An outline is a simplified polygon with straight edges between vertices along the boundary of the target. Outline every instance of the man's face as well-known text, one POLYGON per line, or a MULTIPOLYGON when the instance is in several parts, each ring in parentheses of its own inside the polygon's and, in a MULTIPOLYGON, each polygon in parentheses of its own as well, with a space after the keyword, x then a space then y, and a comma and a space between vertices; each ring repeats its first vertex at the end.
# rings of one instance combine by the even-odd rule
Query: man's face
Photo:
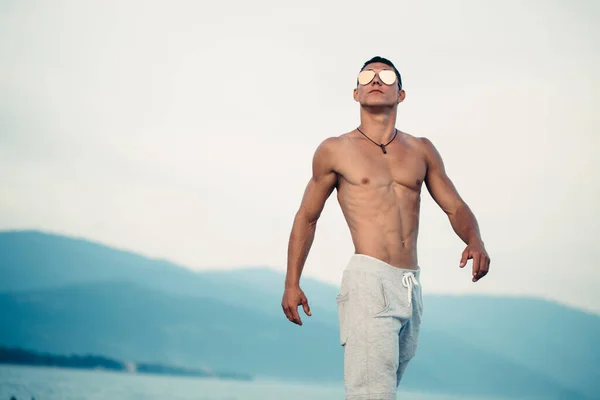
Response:
POLYGON ((393 68, 383 63, 372 63, 365 66, 364 71, 372 71, 376 73, 371 81, 365 84, 358 83, 357 87, 354 91, 354 99, 363 106, 384 106, 393 107, 402 101, 405 95, 404 90, 399 90, 397 78, 389 85, 383 82, 379 74, 382 71, 387 70, 389 74, 395 76, 393 68))

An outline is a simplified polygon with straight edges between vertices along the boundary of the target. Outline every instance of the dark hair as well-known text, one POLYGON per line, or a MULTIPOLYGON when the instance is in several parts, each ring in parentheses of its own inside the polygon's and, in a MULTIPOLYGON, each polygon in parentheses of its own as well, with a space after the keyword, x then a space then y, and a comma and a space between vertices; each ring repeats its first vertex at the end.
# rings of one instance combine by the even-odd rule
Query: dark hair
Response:
POLYGON ((402 81, 400 73, 391 61, 385 58, 379 56, 375 56, 369 60, 364 63, 361 69, 361 72, 368 64, 380 62, 378 63, 383 63, 393 68, 394 71, 397 77, 399 90, 403 89, 402 88, 402 81))

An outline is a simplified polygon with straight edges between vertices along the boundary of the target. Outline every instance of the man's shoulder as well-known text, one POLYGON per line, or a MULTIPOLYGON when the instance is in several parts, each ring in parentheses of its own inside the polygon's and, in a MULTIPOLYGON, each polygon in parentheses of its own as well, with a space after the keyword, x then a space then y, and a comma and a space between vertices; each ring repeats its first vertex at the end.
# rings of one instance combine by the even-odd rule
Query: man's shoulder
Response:
POLYGON ((347 145, 350 133, 343 133, 336 136, 329 136, 322 140, 318 145, 314 153, 313 159, 313 163, 320 165, 324 165, 333 170, 337 170, 339 167, 339 163, 344 159, 344 155, 347 151, 348 146, 347 145))
POLYGON ((403 135, 405 140, 410 144, 418 146, 430 145, 432 141, 428 138, 424 136, 420 136, 402 131, 402 135, 403 135))
POLYGON ((405 142, 414 149, 427 164, 428 165, 437 162, 440 158, 438 151, 432 141, 432 140, 427 137, 423 136, 418 136, 404 133, 405 142))
POLYGON ((427 154, 436 149, 432 142, 428 137, 422 136, 418 136, 410 134, 403 132, 406 142, 410 145, 415 146, 419 150, 425 154, 427 154))
POLYGON ((322 140, 317 147, 317 152, 335 152, 340 150, 343 145, 347 142, 352 132, 344 133, 335 136, 330 136, 322 140))

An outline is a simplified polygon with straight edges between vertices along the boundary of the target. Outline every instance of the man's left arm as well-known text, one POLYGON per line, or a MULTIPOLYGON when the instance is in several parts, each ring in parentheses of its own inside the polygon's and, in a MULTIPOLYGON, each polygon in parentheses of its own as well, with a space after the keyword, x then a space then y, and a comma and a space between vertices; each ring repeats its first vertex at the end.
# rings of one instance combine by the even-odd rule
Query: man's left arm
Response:
POLYGON ((438 151, 428 138, 421 138, 424 148, 425 157, 427 164, 427 171, 425 179, 425 183, 433 199, 447 215, 454 231, 467 245, 460 260, 460 268, 464 267, 468 259, 473 259, 473 276, 472 281, 476 282, 487 274, 489 270, 490 258, 485 249, 477 221, 472 211, 461 197, 450 179, 446 173, 443 161, 438 151))

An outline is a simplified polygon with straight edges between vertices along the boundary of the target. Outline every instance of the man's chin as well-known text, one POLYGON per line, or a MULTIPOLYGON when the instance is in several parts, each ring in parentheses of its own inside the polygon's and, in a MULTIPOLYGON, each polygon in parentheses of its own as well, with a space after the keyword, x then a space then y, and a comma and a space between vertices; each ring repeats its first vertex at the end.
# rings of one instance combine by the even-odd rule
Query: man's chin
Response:
POLYGON ((389 109, 394 107, 395 103, 390 103, 382 101, 369 101, 361 103, 362 108, 375 109, 389 109))

